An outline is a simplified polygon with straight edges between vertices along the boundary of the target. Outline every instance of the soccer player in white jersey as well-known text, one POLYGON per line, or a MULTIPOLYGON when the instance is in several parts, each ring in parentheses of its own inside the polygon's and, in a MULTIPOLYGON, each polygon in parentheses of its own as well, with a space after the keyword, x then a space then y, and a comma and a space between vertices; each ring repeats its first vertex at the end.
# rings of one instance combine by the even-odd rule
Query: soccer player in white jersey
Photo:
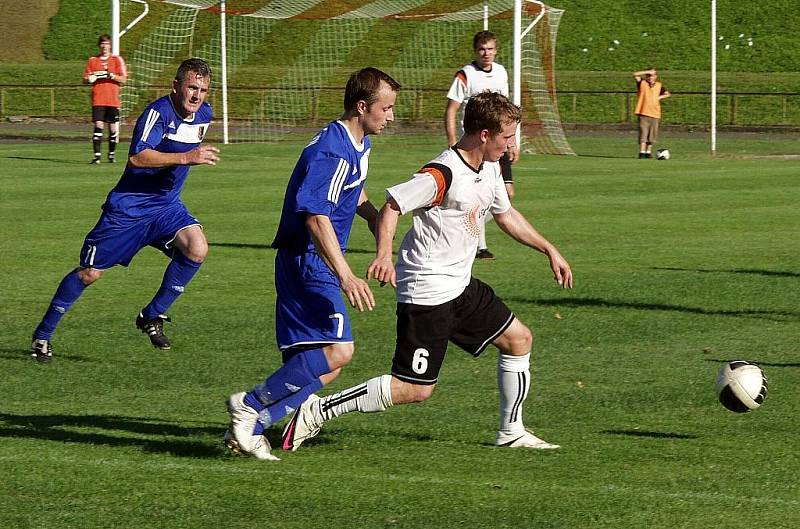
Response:
MULTIPOLYGON (((463 134, 463 112, 469 99, 475 95, 484 91, 496 92, 509 97, 508 75, 504 66, 494 61, 497 54, 497 39, 494 33, 487 31, 480 31, 473 36, 474 60, 456 73, 447 95, 448 100, 445 112, 445 127, 449 146, 454 145, 458 137, 456 123, 457 111, 462 108, 461 121, 461 131, 463 134)), ((499 159, 501 171, 509 198, 513 200, 515 192, 511 164, 516 162, 519 156, 519 150, 516 143, 499 159)), ((495 258, 487 246, 484 226, 482 224, 476 257, 480 259, 491 260, 495 258)), ((487 216, 487 222, 492 216, 487 216)))
POLYGON ((335 379, 354 354, 353 336, 342 291, 353 308, 373 310, 374 297, 366 281, 354 275, 344 256, 355 214, 365 218, 374 234, 377 211, 368 200, 364 189, 371 146, 369 135, 379 134, 394 117, 393 109, 400 85, 386 73, 374 68, 364 68, 351 76, 345 89, 343 116, 324 127, 304 149, 289 180, 278 230, 272 245, 277 251, 275 263, 276 307, 276 333, 284 364, 250 391, 233 394, 229 399, 230 427, 225 436, 226 443, 232 451, 248 454, 263 460, 276 460, 263 431, 294 411, 314 392, 335 379))
POLYGON ((136 327, 149 336, 152 346, 166 350, 171 348, 171 343, 163 332, 163 323, 170 320, 165 313, 181 294, 199 269, 207 254, 208 244, 200 222, 190 214, 179 197, 191 166, 201 164, 216 165, 219 149, 209 145, 201 145, 212 119, 212 109, 205 101, 211 80, 211 72, 207 63, 200 59, 188 59, 180 64, 174 79, 172 92, 147 106, 134 127, 127 165, 120 180, 110 192, 102 208, 103 213, 95 226, 87 235, 81 250, 79 266, 63 278, 42 320, 33 333, 31 353, 35 359, 45 363, 52 358, 51 337, 61 319, 88 286, 100 279, 106 269, 116 265, 126 266, 143 247, 153 246, 171 258, 160 287, 151 301, 136 318, 136 327))
POLYGON ((546 255, 558 286, 572 288, 572 270, 555 246, 540 234, 509 202, 497 161, 514 144, 516 128, 522 111, 501 94, 485 92, 470 98, 464 117, 465 135, 406 182, 387 189, 387 201, 379 213, 376 257, 368 268, 367 277, 395 286, 397 298, 397 341, 391 372, 321 399, 314 394, 301 406, 284 429, 283 449, 294 450, 304 441, 316 435, 325 421, 352 411, 377 412, 394 405, 424 401, 432 395, 449 341, 477 357, 490 343, 499 349, 497 377, 500 395, 500 422, 495 442, 498 446, 552 449, 559 447, 537 437, 523 426, 522 408, 530 387, 531 331, 514 315, 489 286, 470 275, 483 216, 491 212, 500 228, 515 240, 546 255), (411 212, 414 219, 400 246, 395 267, 392 262, 392 241, 401 215, 411 212))

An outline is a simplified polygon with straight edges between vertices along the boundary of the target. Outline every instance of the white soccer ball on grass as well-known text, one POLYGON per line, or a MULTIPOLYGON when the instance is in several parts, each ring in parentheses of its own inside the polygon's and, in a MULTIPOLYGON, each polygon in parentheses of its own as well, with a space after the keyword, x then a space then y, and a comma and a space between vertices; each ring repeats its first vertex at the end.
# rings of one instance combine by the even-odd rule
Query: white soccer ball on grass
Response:
POLYGON ((720 402, 724 407, 733 412, 742 413, 753 410, 761 406, 768 393, 768 381, 760 367, 750 362, 740 360, 725 363, 719 371, 716 380, 716 391, 720 402))
POLYGON ((667 149, 658 149, 656 153, 656 158, 659 160, 669 160, 670 158, 670 151, 667 149))

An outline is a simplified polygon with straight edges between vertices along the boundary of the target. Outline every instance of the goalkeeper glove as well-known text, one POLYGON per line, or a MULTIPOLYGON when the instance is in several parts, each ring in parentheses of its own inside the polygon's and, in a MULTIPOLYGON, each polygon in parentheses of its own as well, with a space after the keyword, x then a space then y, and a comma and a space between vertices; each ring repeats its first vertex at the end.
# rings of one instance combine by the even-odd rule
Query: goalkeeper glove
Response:
POLYGON ((114 80, 114 74, 105 70, 98 70, 92 72, 87 79, 90 84, 94 84, 97 80, 104 79, 109 79, 114 80))

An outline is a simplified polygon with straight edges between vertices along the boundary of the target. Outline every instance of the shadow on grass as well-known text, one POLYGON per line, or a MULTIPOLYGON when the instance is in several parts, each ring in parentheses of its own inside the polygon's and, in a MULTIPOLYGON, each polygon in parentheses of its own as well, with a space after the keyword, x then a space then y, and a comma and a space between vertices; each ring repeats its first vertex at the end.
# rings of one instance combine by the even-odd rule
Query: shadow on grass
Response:
POLYGON ((800 312, 763 310, 714 310, 695 307, 667 304, 618 301, 613 301, 600 298, 569 298, 547 299, 533 299, 514 297, 508 297, 507 301, 546 306, 571 307, 593 307, 656 311, 669 311, 712 316, 736 317, 762 319, 773 321, 800 320, 800 312))
MULTIPOLYGON (((745 360, 747 361, 760 366, 781 367, 800 367, 800 363, 785 363, 767 362, 763 362, 756 360, 750 359, 745 360)), ((738 358, 722 359, 705 359, 705 361, 710 362, 721 364, 737 360, 743 360, 743 358, 737 357, 738 358)))
POLYGON ((788 271, 780 271, 757 269, 692 269, 673 267, 652 267, 653 270, 674 271, 690 272, 709 273, 718 273, 741 274, 759 275, 771 277, 786 277, 795 278, 800 277, 800 273, 788 271))
POLYGON ((85 165, 89 168, 89 163, 80 161, 63 159, 53 158, 34 157, 12 156, 4 156, 3 158, 9 159, 31 161, 43 161, 56 163, 60 165, 64 164, 79 165, 85 165))
MULTIPOLYGON (((208 242, 210 247, 220 247, 242 249, 261 249, 273 251, 275 249, 269 244, 243 243, 208 242)), ((368 250, 356 248, 347 248, 347 254, 367 254, 374 253, 374 250, 368 250)))
POLYGON ((139 447, 148 452, 169 454, 182 457, 205 458, 218 457, 227 453, 221 442, 224 426, 185 427, 164 421, 148 418, 98 415, 18 415, 7 413, 0 413, 0 437, 9 438, 27 438, 96 445, 139 447), (154 436, 188 437, 200 435, 212 435, 220 440, 217 446, 188 439, 156 439, 92 432, 82 432, 71 430, 71 428, 89 428, 154 436))
POLYGON ((636 430, 604 430, 600 433, 615 435, 620 435, 636 437, 643 437, 665 439, 695 439, 699 436, 692 434, 682 434, 670 432, 660 432, 636 430))
MULTIPOLYGON (((40 363, 32 359, 28 343, 26 348, 0 348, 0 357, 28 362, 35 364, 46 366, 50 365, 50 363, 40 363)), ((52 362, 61 361, 84 362, 97 362, 98 360, 88 357, 78 355, 62 354, 56 351, 54 354, 52 362)))
MULTIPOLYGON (((365 429, 355 427, 344 431, 331 431, 327 432, 323 429, 321 433, 302 444, 302 448, 311 447, 320 447, 324 446, 343 450, 351 448, 356 444, 380 444, 388 442, 393 442, 398 439, 403 439, 408 442, 434 443, 440 441, 451 441, 448 439, 438 438, 426 433, 390 432, 379 429, 365 429), (354 443, 353 439, 358 439, 358 443, 354 443)), ((264 432, 265 436, 273 448, 274 454, 282 444, 282 436, 283 426, 270 428, 264 432)))
POLYGON ((623 155, 603 155, 589 154, 579 153, 576 155, 580 158, 591 158, 614 159, 632 159, 630 160, 639 159, 635 156, 623 155))

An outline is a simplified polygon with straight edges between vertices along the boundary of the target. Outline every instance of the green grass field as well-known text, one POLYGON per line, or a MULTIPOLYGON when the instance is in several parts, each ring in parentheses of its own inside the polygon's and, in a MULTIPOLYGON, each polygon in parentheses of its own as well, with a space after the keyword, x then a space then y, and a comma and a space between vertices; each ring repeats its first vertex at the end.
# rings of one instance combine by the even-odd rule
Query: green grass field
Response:
MULTIPOLYGON (((475 263, 474 274, 491 284, 536 335, 532 371, 535 379, 526 407, 526 424, 563 449, 547 453, 491 447, 497 422, 496 353, 488 349, 478 361, 451 347, 437 390, 430 401, 373 415, 353 414, 330 423, 316 439, 276 464, 228 455, 221 442, 227 419, 224 403, 230 393, 249 388, 280 364, 274 341, 271 241, 287 176, 302 145, 223 147, 220 165, 193 169, 183 196, 191 211, 202 220, 212 247, 206 264, 171 312, 172 352, 154 351, 133 321, 156 289, 167 261, 153 249, 141 252, 129 269, 116 268, 85 292, 54 336, 55 358, 48 366, 28 358, 30 336, 62 276, 76 264, 82 239, 98 217, 100 205, 122 170, 121 165, 88 167, 89 142, 0 144, 0 280, 3 284, 0 311, 0 528, 208 527, 329 528, 417 527, 446 528, 794 528, 800 526, 800 497, 797 428, 800 423, 800 311, 797 307, 800 273, 796 140, 725 139, 716 158, 708 156, 705 138, 664 138, 674 156, 669 162, 632 159, 635 138, 577 137, 570 139, 580 157, 524 157, 516 167, 517 205, 562 251, 575 269, 575 289, 566 292, 554 286, 544 257, 513 243, 490 224, 488 238, 498 261, 475 263), (723 360, 758 361, 770 379, 770 395, 761 409, 743 416, 728 412, 717 403, 712 382, 723 360)), ((351 313, 358 347, 354 361, 325 392, 341 389, 388 370, 394 337, 393 292, 375 287, 378 305, 373 313, 351 313)), ((366 189, 377 203, 385 186, 404 179, 441 149, 440 138, 377 137, 366 189)), ((365 271, 373 248, 364 225, 356 224, 349 259, 355 270, 365 271)))

